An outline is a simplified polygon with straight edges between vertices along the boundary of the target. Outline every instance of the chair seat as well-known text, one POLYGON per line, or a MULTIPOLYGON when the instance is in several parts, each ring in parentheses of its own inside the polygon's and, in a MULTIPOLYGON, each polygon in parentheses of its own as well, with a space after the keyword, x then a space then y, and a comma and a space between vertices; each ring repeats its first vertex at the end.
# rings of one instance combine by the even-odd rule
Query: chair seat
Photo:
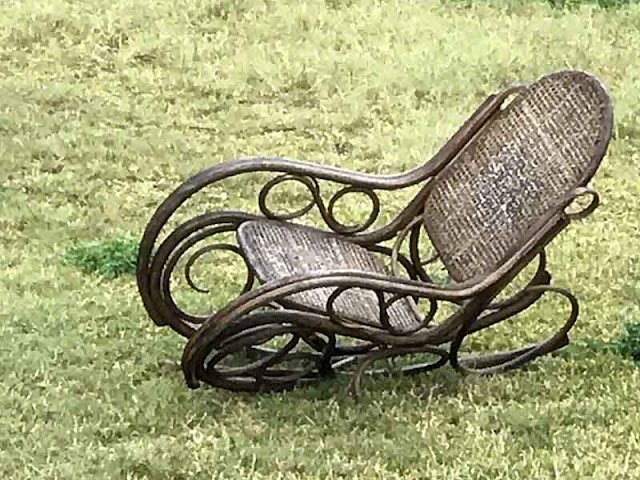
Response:
MULTIPOLYGON (((308 227, 283 222, 267 220, 244 222, 238 230, 238 242, 259 279, 263 282, 267 282, 294 275, 335 270, 357 270, 376 273, 389 274, 382 261, 371 252, 336 235, 308 227)), ((334 305, 335 312, 343 319, 379 327, 379 304, 377 296, 371 291, 360 289, 349 289, 339 296, 334 305)), ((325 287, 290 295, 281 303, 317 313, 326 313, 326 302, 335 289, 334 287, 325 287)), ((404 298, 393 303, 388 310, 390 324, 399 331, 414 329, 421 321, 414 302, 411 298, 404 298)))

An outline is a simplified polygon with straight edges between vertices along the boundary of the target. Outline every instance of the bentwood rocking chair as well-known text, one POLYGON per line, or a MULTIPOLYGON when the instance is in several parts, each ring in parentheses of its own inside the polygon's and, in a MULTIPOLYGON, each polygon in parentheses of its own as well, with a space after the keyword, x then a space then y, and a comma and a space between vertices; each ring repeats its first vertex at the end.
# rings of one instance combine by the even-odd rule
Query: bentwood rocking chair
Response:
POLYGON ((196 388, 201 381, 218 387, 243 391, 276 391, 314 380, 353 362, 352 390, 357 393, 360 378, 374 360, 425 353, 436 361, 405 365, 404 372, 427 371, 448 363, 463 372, 494 373, 511 369, 569 344, 567 334, 578 317, 578 302, 568 290, 551 285, 543 248, 573 220, 589 215, 598 205, 598 194, 587 186, 605 154, 612 130, 612 106, 605 88, 591 75, 576 71, 561 71, 529 84, 517 84, 489 97, 429 162, 403 174, 377 176, 279 158, 244 158, 213 165, 185 181, 158 208, 145 230, 138 257, 138 285, 145 307, 157 326, 168 325, 188 339, 181 363, 188 386, 196 388), (211 249, 239 253, 247 266, 247 282, 239 296, 212 315, 198 316, 181 309, 173 299, 170 278, 180 258, 191 252, 186 268, 211 249), (463 356, 459 351, 465 336, 493 326, 529 308, 547 292, 557 293, 567 299, 572 311, 558 330, 541 343, 489 354, 463 356), (162 240, 159 235, 175 211, 191 196, 223 179, 257 172, 271 175, 258 194, 259 214, 223 210, 203 214, 184 222, 162 240), (288 181, 297 182, 308 189, 313 201, 295 212, 280 215, 267 205, 272 187, 288 181), (394 191, 412 186, 421 187, 408 205, 387 224, 374 226, 381 206, 377 191, 394 191), (371 199, 371 214, 358 225, 343 225, 333 214, 339 198, 355 193, 371 199), (426 271, 419 241, 425 232, 452 280, 446 285, 434 283, 426 271), (523 289, 504 300, 495 299, 534 258, 538 257, 538 269, 523 289), (326 231, 292 222, 315 208, 327 227, 326 231), (319 188, 325 181, 343 185, 325 204, 319 188), (437 306, 444 302, 455 307, 454 312, 442 321, 433 322, 437 306), (566 208, 577 198, 586 196, 591 202, 578 213, 566 208), (215 236, 234 232, 238 244, 216 243, 215 236))

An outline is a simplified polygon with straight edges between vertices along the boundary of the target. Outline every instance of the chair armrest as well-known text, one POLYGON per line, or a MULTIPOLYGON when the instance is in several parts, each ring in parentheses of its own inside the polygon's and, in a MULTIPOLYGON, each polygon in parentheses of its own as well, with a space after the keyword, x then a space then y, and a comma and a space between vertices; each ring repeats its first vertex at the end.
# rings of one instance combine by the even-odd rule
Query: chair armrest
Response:
POLYGON ((234 159, 207 167, 189 178, 169 195, 156 210, 148 224, 142 239, 140 250, 144 257, 150 253, 162 227, 178 208, 190 197, 204 188, 224 179, 247 173, 266 172, 279 173, 299 177, 308 177, 318 180, 326 180, 348 185, 355 188, 389 190, 395 190, 420 183, 437 174, 499 109, 503 102, 511 95, 524 88, 526 84, 517 84, 506 88, 497 94, 489 96, 441 149, 426 163, 404 173, 387 175, 376 175, 356 172, 341 168, 278 157, 257 156, 234 159))

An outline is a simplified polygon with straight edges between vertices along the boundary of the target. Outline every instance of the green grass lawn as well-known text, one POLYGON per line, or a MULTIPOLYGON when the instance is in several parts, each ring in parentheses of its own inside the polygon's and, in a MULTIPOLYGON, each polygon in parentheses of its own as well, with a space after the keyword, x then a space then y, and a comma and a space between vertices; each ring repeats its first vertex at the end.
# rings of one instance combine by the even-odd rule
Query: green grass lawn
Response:
MULTIPOLYGON (((640 322, 640 56, 640 5, 603 9, 589 5, 558 10, 542 2, 335 1, 127 0, 6 0, 0 3, 0 243, 3 270, 0 290, 0 479, 362 478, 399 479, 640 479, 640 369, 605 346, 622 333, 625 322, 640 322), (170 331, 157 329, 145 315, 132 275, 105 278, 69 264, 68 253, 78 243, 138 238, 157 204, 188 175, 208 165, 240 155, 281 155, 369 172, 399 172, 424 162, 489 93, 512 81, 531 80, 564 67, 594 72, 608 87, 614 101, 615 129, 609 152, 593 182, 603 200, 595 215, 563 233, 548 251, 555 284, 569 286, 583 303, 578 325, 572 332, 573 345, 560 355, 540 359, 527 368, 491 378, 463 377, 449 369, 411 378, 377 377, 366 379, 360 403, 343 394, 347 379, 341 378, 286 393, 251 396, 207 388, 187 390, 180 371, 162 362, 180 357, 184 341, 170 331)), ((192 209, 255 206, 255 186, 230 183, 227 189, 212 189, 192 209)), ((525 341, 532 326, 562 321, 553 304, 493 332, 525 341)), ((233 269, 223 262, 205 307, 232 297, 233 269)), ((398 209, 407 198, 388 197, 387 204, 398 209)))

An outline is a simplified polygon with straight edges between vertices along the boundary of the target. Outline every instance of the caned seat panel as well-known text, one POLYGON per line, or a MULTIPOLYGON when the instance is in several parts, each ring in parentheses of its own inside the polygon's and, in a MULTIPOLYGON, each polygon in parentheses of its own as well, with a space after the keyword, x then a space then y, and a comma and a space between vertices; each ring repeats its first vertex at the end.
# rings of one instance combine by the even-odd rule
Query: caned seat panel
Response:
POLYGON ((457 156, 436 178, 431 192, 425 202, 424 216, 426 231, 453 279, 463 281, 489 273, 502 263, 527 237, 548 211, 559 204, 572 189, 587 182, 594 173, 605 151, 611 132, 612 117, 610 100, 606 91, 596 78, 582 72, 566 71, 549 75, 527 87, 465 146, 457 156))
MULTIPOLYGON (((357 270, 384 274, 388 273, 381 259, 362 247, 333 234, 311 228, 278 221, 262 220, 243 223, 238 230, 238 240, 241 247, 259 279, 264 282, 271 281, 294 275, 323 272, 333 270, 357 270)), ((378 298, 373 292, 361 289, 350 289, 340 295, 335 304, 335 311, 341 318, 376 326, 380 326, 378 298)), ((293 294, 286 298, 287 303, 312 311, 325 313, 326 302, 336 288, 326 287, 293 294)), ((420 321, 414 307, 413 300, 404 298, 395 302, 388 309, 390 324, 398 330, 414 329, 420 321)))

